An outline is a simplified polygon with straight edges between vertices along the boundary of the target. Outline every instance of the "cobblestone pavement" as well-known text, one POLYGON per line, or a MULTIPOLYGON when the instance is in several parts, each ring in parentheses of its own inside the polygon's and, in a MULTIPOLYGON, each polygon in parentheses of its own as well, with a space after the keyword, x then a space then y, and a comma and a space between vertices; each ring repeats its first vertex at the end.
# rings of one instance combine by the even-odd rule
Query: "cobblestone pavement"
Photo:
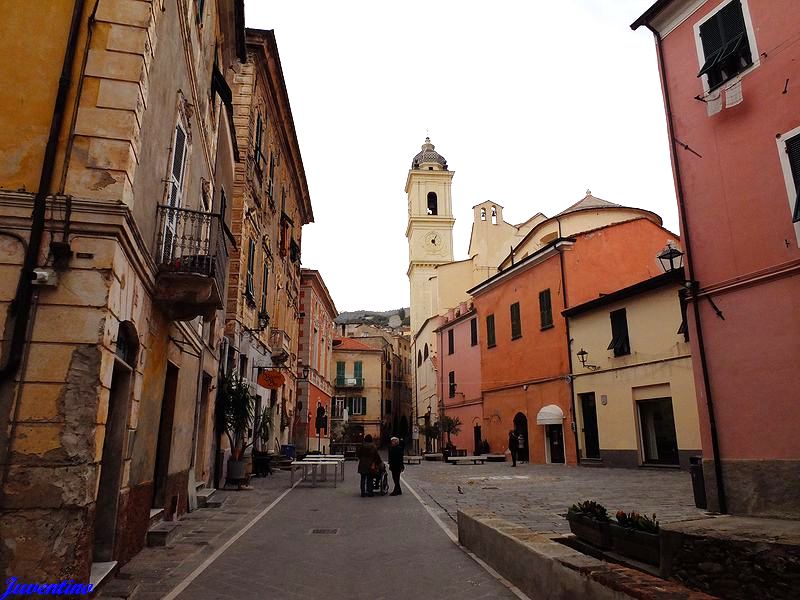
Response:
POLYGON ((581 500, 592 499, 604 504, 611 514, 618 510, 635 511, 649 514, 656 513, 659 521, 664 523, 705 517, 704 512, 694 507, 690 476, 688 472, 669 469, 618 469, 532 464, 522 464, 513 469, 509 463, 486 463, 482 465, 456 465, 424 460, 421 465, 407 466, 403 476, 417 491, 426 503, 438 508, 444 522, 455 532, 457 510, 465 508, 481 508, 540 532, 568 533, 570 528, 563 516, 570 505, 581 500))
MULTIPOLYGON (((307 482, 297 486, 219 556, 178 595, 179 600, 205 600, 235 598, 379 600, 421 595, 438 599, 514 599, 514 595, 453 543, 408 490, 400 497, 360 498, 355 463, 346 463, 346 480, 334 488, 330 480, 313 489, 307 482), (336 532, 312 533, 313 529, 332 530, 336 532)), ((228 493, 229 499, 222 508, 199 510, 181 520, 182 535, 167 549, 146 549, 122 569, 122 577, 105 589, 102 597, 122 596, 138 582, 135 600, 163 598, 273 500, 288 489, 288 473, 279 473, 272 479, 255 481, 256 491, 228 493)))

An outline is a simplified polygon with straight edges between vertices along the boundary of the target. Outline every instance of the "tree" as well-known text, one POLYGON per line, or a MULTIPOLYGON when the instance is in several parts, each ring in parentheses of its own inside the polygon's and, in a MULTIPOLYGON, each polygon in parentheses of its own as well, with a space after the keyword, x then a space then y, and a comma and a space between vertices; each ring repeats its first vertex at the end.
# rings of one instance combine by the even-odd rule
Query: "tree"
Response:
POLYGON ((448 445, 452 445, 451 439, 451 435, 458 435, 460 432, 462 423, 458 417, 451 417, 446 415, 441 418, 441 430, 447 434, 448 445))

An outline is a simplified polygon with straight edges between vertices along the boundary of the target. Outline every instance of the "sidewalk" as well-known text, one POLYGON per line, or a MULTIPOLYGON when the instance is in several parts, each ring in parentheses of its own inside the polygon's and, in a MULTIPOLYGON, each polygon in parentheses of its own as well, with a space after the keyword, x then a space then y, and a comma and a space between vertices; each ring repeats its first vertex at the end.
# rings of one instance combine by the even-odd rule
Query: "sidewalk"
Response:
POLYGON ((328 599, 377 600, 420 595, 440 599, 514 599, 514 595, 453 543, 408 489, 399 497, 360 498, 355 462, 346 464, 346 479, 335 488, 330 480, 312 489, 309 482, 298 485, 200 573, 194 571, 288 488, 289 474, 281 472, 266 480, 254 480, 255 491, 227 493, 228 501, 219 509, 202 509, 181 520, 182 533, 171 547, 157 549, 147 548, 121 570, 120 577, 102 592, 102 598, 121 597, 118 587, 136 588, 135 600, 164 598, 179 585, 184 588, 176 598, 208 600, 241 597, 272 599, 328 599))

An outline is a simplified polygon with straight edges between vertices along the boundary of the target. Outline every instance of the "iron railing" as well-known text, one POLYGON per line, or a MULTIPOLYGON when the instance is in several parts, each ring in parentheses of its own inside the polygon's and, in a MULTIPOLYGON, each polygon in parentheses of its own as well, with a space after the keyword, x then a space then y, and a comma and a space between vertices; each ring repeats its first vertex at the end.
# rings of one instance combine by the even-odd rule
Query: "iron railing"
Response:
POLYGON ((335 380, 335 386, 340 387, 361 388, 364 384, 364 377, 347 377, 337 376, 335 380))
POLYGON ((224 294, 227 265, 227 250, 220 215, 202 211, 165 205, 157 206, 158 242, 156 260, 160 271, 202 275, 215 278, 220 294, 224 294))

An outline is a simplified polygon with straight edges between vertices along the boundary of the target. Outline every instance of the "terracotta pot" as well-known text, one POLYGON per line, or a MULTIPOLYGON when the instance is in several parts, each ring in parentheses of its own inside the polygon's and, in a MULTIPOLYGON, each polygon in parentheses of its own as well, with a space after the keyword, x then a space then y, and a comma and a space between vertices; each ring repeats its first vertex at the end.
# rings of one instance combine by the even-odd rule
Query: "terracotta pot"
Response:
POLYGON ((246 461, 242 460, 238 460, 238 461, 230 459, 227 464, 227 480, 244 480, 246 477, 246 461))
POLYGON ((608 527, 611 538, 614 551, 629 558, 657 566, 660 566, 660 554, 659 535, 617 525, 612 523, 608 527))
POLYGON ((612 545, 607 523, 597 521, 581 515, 572 515, 567 517, 570 525, 570 529, 579 539, 600 549, 609 549, 612 545))

